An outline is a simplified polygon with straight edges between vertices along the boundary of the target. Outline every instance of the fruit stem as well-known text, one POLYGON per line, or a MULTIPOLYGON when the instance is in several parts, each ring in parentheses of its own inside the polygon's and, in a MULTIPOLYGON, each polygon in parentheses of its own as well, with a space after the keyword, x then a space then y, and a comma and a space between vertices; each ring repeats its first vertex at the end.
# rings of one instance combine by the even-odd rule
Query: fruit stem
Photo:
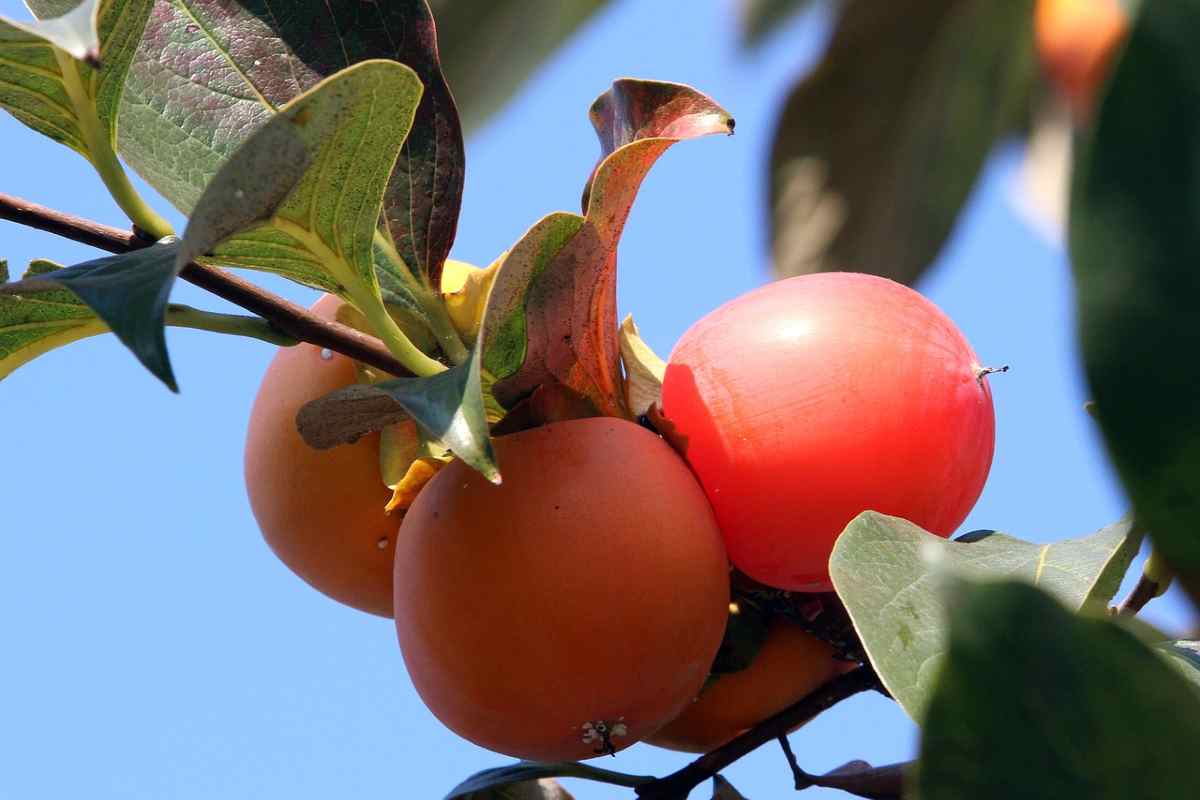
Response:
POLYGON ((976 379, 979 384, 982 385, 984 377, 991 374, 1005 373, 1009 371, 1010 366, 1006 364, 998 367, 980 366, 976 368, 976 379))

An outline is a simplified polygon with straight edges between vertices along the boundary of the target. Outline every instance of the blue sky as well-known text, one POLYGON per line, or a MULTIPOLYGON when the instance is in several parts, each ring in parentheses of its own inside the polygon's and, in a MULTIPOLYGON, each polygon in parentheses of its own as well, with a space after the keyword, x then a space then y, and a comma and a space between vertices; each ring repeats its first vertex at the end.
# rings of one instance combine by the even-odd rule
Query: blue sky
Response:
MULTIPOLYGON (((309 589, 274 558, 258 535, 243 489, 240 461, 247 414, 271 347, 189 331, 170 331, 169 340, 182 395, 169 394, 110 336, 79 343, 28 365, 0 384, 4 428, 0 536, 0 797, 178 798, 329 797, 437 798, 468 773, 508 761, 456 739, 425 711, 406 678, 390 622, 344 608, 309 589)), ((664 356, 692 320, 767 279, 763 177, 775 108, 792 79, 810 65, 827 30, 822 13, 808 14, 750 54, 737 48, 730 0, 677 4, 627 0, 604 12, 536 75, 509 107, 469 141, 466 197, 455 257, 486 264, 545 212, 574 208, 598 148, 586 117, 587 105, 616 77, 629 75, 690 83, 711 94, 738 118, 738 134, 677 145, 655 167, 636 203, 620 251, 619 307, 634 314, 647 341, 664 356)), ((1006 198, 1021 151, 1011 145, 994 158, 946 252, 919 287, 960 325, 984 362, 1012 364, 1012 372, 992 379, 997 415, 997 454, 987 488, 964 528, 997 528, 1029 540, 1048 541, 1088 533, 1120 517, 1125 506, 1086 415, 1073 335, 1070 280, 1065 256, 1021 223, 1006 198)), ((122 218, 81 159, 2 115, 0 119, 0 189, 116 225, 122 218)), ((883 763, 912 757, 917 731, 898 708, 879 697, 849 700, 791 737, 801 764, 814 772, 857 758, 883 763)), ((18 273, 33 256, 74 263, 95 255, 83 247, 0 222, 0 252, 18 273)), ((750 799, 790 794, 790 776, 776 747, 765 747, 724 773, 750 799)), ((686 763, 686 757, 640 745, 603 764, 627 772, 664 774, 686 763)), ((1146 616, 1166 626, 1181 626, 1185 607, 1174 593, 1150 606, 1146 616)), ((624 789, 572 783, 580 799, 633 796, 624 789)), ((308 303, 311 291, 263 277, 270 288, 308 303)), ((221 309, 189 285, 179 287, 176 300, 221 309)), ((14 14, 15 0, 0 0, 0 11, 14 14)), ((813 789, 803 797, 844 796, 813 789)))

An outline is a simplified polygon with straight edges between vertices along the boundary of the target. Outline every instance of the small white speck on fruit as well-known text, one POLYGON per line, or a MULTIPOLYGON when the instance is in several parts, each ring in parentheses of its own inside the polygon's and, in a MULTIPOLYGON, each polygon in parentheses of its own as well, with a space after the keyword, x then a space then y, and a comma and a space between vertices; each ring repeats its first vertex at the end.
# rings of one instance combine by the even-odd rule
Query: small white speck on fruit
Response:
POLYGON ((387 537, 382 537, 377 541, 376 545, 378 549, 383 550, 387 548, 389 541, 387 537))
POLYGON ((244 190, 240 189, 236 189, 234 192, 234 197, 240 200, 244 198, 245 194, 244 190))
POLYGON ((332 360, 333 356, 333 352, 328 348, 322 348, 320 352, 320 359, 327 361, 332 360))
POLYGON ((579 727, 582 732, 581 742, 589 744, 597 743, 592 752, 596 755, 615 755, 616 748, 612 740, 617 737, 623 737, 628 735, 628 729, 621 716, 615 721, 602 720, 585 722, 579 727))

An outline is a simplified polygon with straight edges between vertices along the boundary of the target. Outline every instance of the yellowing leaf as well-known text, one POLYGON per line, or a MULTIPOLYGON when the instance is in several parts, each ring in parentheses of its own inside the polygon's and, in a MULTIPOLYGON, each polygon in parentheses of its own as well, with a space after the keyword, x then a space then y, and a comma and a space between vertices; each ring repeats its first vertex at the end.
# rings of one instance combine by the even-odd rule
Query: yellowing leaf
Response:
POLYGON ((636 416, 645 415, 650 408, 658 403, 661 397, 662 384, 667 364, 641 339, 631 314, 622 321, 620 336, 620 346, 625 375, 624 379, 625 399, 630 412, 636 416))
POLYGON ((480 269, 464 262, 449 260, 444 264, 441 282, 441 289, 446 309, 457 330, 468 344, 473 343, 479 332, 487 300, 501 262, 505 258, 503 254, 486 268, 480 269))
POLYGON ((413 461, 410 465, 404 476, 394 489, 393 497, 385 507, 386 511, 390 513, 397 510, 406 510, 412 505, 421 489, 444 467, 447 461, 429 457, 420 457, 413 461))

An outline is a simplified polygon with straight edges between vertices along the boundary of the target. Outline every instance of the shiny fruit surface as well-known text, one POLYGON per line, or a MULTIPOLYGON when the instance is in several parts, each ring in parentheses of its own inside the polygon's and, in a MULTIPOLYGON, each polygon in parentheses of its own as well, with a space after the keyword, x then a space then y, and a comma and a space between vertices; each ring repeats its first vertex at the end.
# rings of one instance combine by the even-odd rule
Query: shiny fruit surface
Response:
POLYGON ((742 670, 718 676, 683 713, 648 739, 649 743, 669 749, 700 753, 709 752, 765 719, 795 703, 838 675, 857 665, 835 659, 831 647, 786 620, 777 620, 772 624, 765 641, 750 666, 742 670))
MULTIPOLYGON (((356 382, 356 369, 352 359, 303 343, 279 350, 267 370, 250 415, 245 452, 245 480, 253 513, 268 545, 289 568, 315 588, 334 599, 363 611, 390 617, 392 598, 392 561, 399 518, 383 511, 392 494, 381 481, 379 463, 379 434, 368 435, 353 444, 322 451, 313 450, 301 439, 295 424, 296 413, 304 403, 356 382)), ((341 300, 326 294, 311 309, 320 316, 332 320, 341 300)))
POLYGON ((406 515, 399 535, 395 563, 395 614, 399 643, 412 681, 427 706, 446 725, 467 740, 514 757, 547 761, 576 760, 619 750, 647 736, 678 714, 698 693, 721 641, 728 611, 729 567, 712 512, 692 474, 671 448, 647 429, 616 418, 593 418, 558 422, 494 440, 503 483, 496 487, 457 460, 443 469, 424 488, 406 515))
POLYGON ((772 587, 809 592, 830 590, 828 559, 838 534, 861 511, 871 510, 902 517, 946 537, 964 520, 983 488, 993 455, 994 417, 991 393, 974 353, 959 330, 934 304, 909 288, 883 278, 852 273, 823 273, 786 279, 753 290, 700 319, 681 338, 670 357, 663 385, 662 408, 671 436, 698 477, 715 512, 733 564, 753 578, 772 587))

